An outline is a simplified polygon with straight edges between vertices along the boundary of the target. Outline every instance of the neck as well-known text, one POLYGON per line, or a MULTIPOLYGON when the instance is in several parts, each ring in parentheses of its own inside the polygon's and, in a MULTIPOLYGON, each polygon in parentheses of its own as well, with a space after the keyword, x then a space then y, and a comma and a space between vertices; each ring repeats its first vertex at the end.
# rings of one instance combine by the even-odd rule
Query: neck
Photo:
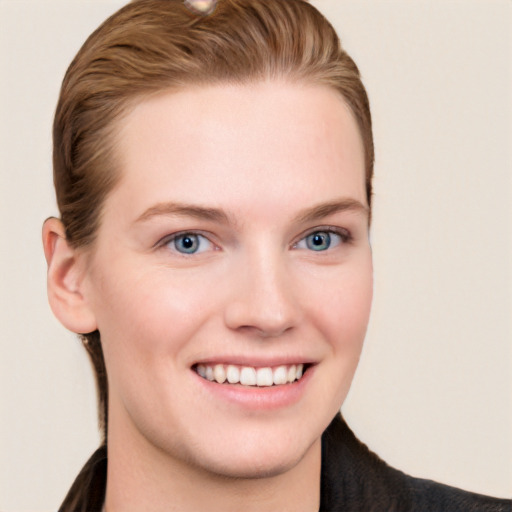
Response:
POLYGON ((321 440, 317 439, 298 462, 286 470, 272 475, 258 478, 233 478, 213 473, 172 456, 150 444, 143 437, 123 436, 116 432, 116 436, 110 436, 108 444, 108 469, 105 508, 106 512, 134 512, 139 510, 194 512, 205 510, 212 512, 236 512, 297 511, 318 511, 320 500, 321 440))

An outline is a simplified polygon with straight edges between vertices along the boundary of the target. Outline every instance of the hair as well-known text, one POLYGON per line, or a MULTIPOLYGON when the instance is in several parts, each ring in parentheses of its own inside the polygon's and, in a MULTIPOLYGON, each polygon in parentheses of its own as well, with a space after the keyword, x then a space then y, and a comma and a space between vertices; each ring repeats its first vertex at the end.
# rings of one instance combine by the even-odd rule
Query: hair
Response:
MULTIPOLYGON (((53 153, 54 181, 58 205, 68 242, 75 249, 93 246, 105 199, 119 181, 122 171, 117 165, 115 151, 116 126, 134 105, 150 95, 165 90, 174 90, 193 85, 240 84, 272 79, 329 86, 339 92, 355 118, 363 141, 367 201, 371 205, 374 152, 369 102, 356 65, 342 47, 334 28, 316 9, 304 0, 218 0, 213 9, 202 13, 193 9, 193 2, 180 0, 134 0, 109 18, 91 34, 69 66, 63 81, 53 127, 53 153)), ((105 444, 108 422, 108 382, 99 331, 81 334, 95 371, 99 405, 99 422, 105 444)))

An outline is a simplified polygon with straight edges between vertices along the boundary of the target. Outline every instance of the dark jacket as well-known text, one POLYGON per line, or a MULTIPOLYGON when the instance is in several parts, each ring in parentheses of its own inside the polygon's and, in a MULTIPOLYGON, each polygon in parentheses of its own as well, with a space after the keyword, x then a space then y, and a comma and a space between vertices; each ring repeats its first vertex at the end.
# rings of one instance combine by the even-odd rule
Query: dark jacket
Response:
MULTIPOLYGON (((333 420, 322 436, 321 498, 320 512, 473 512, 512 512, 512 500, 499 499, 476 494, 440 484, 429 480, 414 478, 390 467, 373 453, 355 437, 339 413, 333 420)), ((76 479, 61 507, 58 512, 100 512, 105 498, 107 467, 107 450, 104 445, 93 454, 76 479)))

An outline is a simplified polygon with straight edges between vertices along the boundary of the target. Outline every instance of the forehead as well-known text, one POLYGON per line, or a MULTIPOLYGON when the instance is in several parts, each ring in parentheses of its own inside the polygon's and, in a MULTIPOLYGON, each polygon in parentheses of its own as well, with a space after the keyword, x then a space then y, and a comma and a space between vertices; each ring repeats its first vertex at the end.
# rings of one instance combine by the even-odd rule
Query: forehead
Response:
POLYGON ((122 174, 119 189, 123 189, 123 199, 137 208, 148 207, 141 203, 174 200, 193 202, 200 196, 202 201, 213 204, 245 195, 265 197, 268 201, 279 200, 283 204, 312 199, 314 193, 333 196, 348 195, 366 204, 364 177, 364 158, 362 142, 355 120, 339 93, 328 87, 274 82, 263 82, 246 85, 220 85, 204 87, 192 87, 176 92, 162 92, 137 104, 123 120, 119 128, 117 150, 122 174))

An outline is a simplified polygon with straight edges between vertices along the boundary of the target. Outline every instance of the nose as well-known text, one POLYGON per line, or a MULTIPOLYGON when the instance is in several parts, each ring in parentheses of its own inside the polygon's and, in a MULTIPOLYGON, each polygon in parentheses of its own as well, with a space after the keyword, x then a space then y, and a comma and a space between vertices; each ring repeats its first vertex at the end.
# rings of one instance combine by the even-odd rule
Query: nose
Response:
POLYGON ((277 255, 265 255, 260 253, 239 263, 239 268, 233 269, 232 279, 234 284, 230 291, 230 295, 225 311, 225 323, 230 329, 249 332, 263 338, 279 336, 295 327, 300 322, 300 308, 293 280, 285 261, 277 255))

